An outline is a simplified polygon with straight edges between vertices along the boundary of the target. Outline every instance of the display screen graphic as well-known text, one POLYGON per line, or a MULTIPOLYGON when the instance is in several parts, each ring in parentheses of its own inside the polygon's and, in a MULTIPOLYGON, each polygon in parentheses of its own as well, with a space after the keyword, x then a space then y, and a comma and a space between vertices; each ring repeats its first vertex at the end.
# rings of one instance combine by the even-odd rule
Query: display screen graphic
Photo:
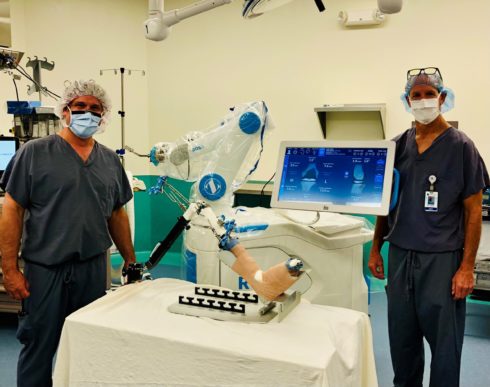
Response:
POLYGON ((337 205, 351 205, 369 207, 381 207, 385 170, 388 152, 386 148, 310 148, 286 147, 278 197, 279 201, 327 203, 337 205))
POLYGON ((0 171, 4 171, 16 151, 16 142, 14 141, 0 141, 0 171))

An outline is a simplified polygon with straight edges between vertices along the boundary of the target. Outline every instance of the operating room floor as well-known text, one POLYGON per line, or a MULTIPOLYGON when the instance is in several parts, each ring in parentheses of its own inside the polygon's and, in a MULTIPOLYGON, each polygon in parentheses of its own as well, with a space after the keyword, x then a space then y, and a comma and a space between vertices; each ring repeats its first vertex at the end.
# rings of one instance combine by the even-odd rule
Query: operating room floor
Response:
MULTIPOLYGON (((467 305, 467 310, 465 334, 463 349, 460 387, 490 387, 490 374, 488 366, 488 359, 490 359, 490 303, 476 303, 469 301, 467 305)), ((391 365, 387 326, 387 309, 386 294, 383 292, 371 293, 371 302, 369 308, 373 333, 374 348, 379 386, 384 387, 392 386, 393 371, 391 365)), ((429 385, 430 363, 430 348, 425 342, 426 365, 424 375, 424 387, 429 385)))
MULTIPOLYGON (((461 387, 490 387, 490 373, 488 367, 488 359, 490 359, 490 304, 477 304, 469 302, 467 309, 466 331, 463 351, 461 387)), ((386 295, 382 292, 371 294, 371 303, 369 309, 373 331, 375 355, 379 386, 384 387, 392 386, 392 374, 387 333, 386 304, 386 295)), ((17 357, 21 346, 15 338, 15 332, 17 323, 16 316, 12 314, 0 314, 0 387, 14 387, 17 357)), ((152 271, 155 278, 166 277, 179 278, 179 272, 178 268, 164 265, 160 265, 152 271)), ((424 386, 428 386, 428 381, 430 358, 430 352, 426 344, 426 368, 424 386)))

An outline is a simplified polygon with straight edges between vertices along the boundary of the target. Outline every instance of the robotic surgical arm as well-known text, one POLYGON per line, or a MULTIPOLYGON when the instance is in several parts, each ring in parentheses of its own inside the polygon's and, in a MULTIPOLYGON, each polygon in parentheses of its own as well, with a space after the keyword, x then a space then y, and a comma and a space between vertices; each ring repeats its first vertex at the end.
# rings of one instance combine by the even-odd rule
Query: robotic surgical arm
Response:
POLYGON ((157 143, 151 150, 150 159, 159 169, 163 176, 159 178, 158 184, 151 189, 150 193, 165 193, 172 201, 177 202, 184 212, 165 239, 157 244, 147 263, 130 265, 126 273, 124 282, 133 282, 141 279, 144 271, 149 270, 157 264, 184 230, 196 224, 209 228, 222 249, 229 250, 232 254, 217 255, 223 262, 247 281, 258 295, 268 300, 274 300, 295 283, 301 273, 303 263, 298 259, 290 259, 263 272, 254 260, 232 235, 234 225, 234 221, 225 221, 231 212, 233 193, 257 167, 262 150, 264 137, 272 128, 266 104, 262 101, 241 104, 236 106, 214 127, 207 132, 191 132, 176 142, 157 143), (168 183, 168 177, 195 182, 193 195, 190 202, 168 183))
POLYGON ((209 204, 217 214, 228 216, 231 209, 233 198, 233 192, 239 188, 256 169, 262 152, 264 139, 273 128, 266 104, 262 101, 255 101, 234 106, 230 111, 217 125, 205 132, 190 132, 175 142, 163 142, 155 144, 150 153, 150 160, 158 169, 161 175, 195 183, 191 202, 201 200, 209 204))

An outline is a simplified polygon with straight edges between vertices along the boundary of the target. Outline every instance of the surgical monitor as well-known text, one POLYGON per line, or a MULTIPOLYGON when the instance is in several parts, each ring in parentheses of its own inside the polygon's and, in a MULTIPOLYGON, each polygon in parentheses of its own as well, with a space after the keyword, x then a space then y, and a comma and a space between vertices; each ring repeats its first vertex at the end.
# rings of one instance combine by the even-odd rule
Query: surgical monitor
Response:
POLYGON ((294 141, 296 142, 281 142, 273 192, 271 200, 271 207, 292 209, 378 215, 384 216, 389 212, 394 163, 395 143, 391 141, 294 141))
POLYGON ((12 158, 19 147, 19 141, 17 137, 12 137, 0 136, 0 178, 6 170, 8 164, 12 158))

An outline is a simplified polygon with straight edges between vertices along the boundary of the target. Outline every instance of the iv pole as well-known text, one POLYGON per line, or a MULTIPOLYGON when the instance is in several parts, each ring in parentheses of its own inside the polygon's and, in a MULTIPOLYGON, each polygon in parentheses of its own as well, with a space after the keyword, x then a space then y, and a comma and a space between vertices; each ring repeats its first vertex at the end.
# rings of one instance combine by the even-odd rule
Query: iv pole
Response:
POLYGON ((121 118, 121 148, 116 150, 116 152, 119 156, 121 160, 123 167, 125 166, 125 162, 124 157, 126 148, 125 139, 125 116, 126 114, 124 108, 124 77, 127 69, 127 74, 131 76, 131 72, 140 72, 142 76, 145 76, 145 70, 138 70, 121 67, 122 68, 106 69, 101 69, 100 72, 101 77, 105 71, 112 71, 115 75, 120 74, 121 102, 121 108, 118 112, 121 118))

